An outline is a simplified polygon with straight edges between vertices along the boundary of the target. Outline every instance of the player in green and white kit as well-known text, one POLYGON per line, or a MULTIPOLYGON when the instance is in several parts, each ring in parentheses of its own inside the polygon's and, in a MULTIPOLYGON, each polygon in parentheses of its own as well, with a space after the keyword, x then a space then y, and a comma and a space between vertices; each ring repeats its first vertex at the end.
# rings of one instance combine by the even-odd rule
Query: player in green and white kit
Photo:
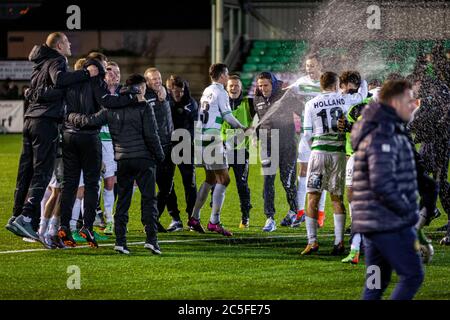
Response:
POLYGON ((220 213, 224 200, 226 188, 230 181, 226 152, 221 136, 221 132, 222 124, 224 120, 230 124, 234 129, 246 129, 232 114, 230 106, 228 94, 225 88, 228 81, 228 70, 226 65, 222 64, 212 64, 209 71, 212 84, 205 89, 200 101, 199 120, 196 124, 195 143, 195 149, 201 151, 201 163, 196 152, 196 164, 199 164, 205 168, 206 179, 199 189, 192 216, 187 225, 197 232, 204 233, 204 230, 200 222, 200 211, 206 200, 213 185, 215 186, 212 198, 212 210, 210 220, 207 227, 209 231, 219 233, 225 236, 232 236, 232 233, 224 228, 220 221, 220 213))
MULTIPOLYGON (((115 199, 114 192, 114 186, 116 183, 116 178, 117 164, 114 158, 114 150, 111 137, 108 126, 106 125, 101 128, 99 135, 102 145, 102 160, 104 168, 103 167, 101 178, 103 178, 104 186, 102 195, 104 207, 104 212, 106 220, 106 225, 104 230, 104 234, 111 235, 113 234, 113 211, 115 199)), ((105 80, 108 86, 109 91, 113 94, 118 94, 120 87, 120 69, 117 63, 110 61, 107 66, 107 71, 105 76, 105 80)))
MULTIPOLYGON (((302 132, 298 149, 298 157, 297 161, 299 164, 297 193, 298 213, 291 226, 292 227, 299 227, 301 223, 305 220, 305 216, 306 186, 307 188, 306 178, 308 163, 311 152, 311 148, 304 136, 304 124, 303 126, 304 113, 302 116, 302 124, 301 128, 302 132)), ((310 55, 306 57, 305 66, 306 75, 302 77, 288 87, 298 94, 303 96, 305 103, 320 94, 320 86, 321 64, 318 55, 310 55)), ((326 191, 323 191, 319 204, 319 217, 318 219, 319 227, 323 226, 325 215, 326 191)))
POLYGON ((367 84, 364 80, 356 94, 343 94, 338 91, 340 81, 336 73, 326 71, 320 78, 322 94, 307 102, 305 109, 304 130, 305 137, 310 144, 312 150, 308 165, 307 180, 308 206, 305 220, 308 238, 308 245, 301 254, 305 255, 318 251, 317 233, 318 203, 323 190, 329 190, 334 209, 335 240, 332 254, 335 255, 344 253, 343 239, 345 224, 345 208, 343 202, 346 160, 345 153, 345 136, 338 128, 338 119, 345 116, 350 106, 361 102, 367 95, 367 84))

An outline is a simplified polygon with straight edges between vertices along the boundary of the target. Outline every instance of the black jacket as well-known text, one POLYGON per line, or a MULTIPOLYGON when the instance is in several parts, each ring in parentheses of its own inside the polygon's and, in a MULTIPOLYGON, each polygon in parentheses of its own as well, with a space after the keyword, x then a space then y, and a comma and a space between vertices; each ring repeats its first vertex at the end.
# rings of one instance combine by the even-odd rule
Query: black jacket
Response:
POLYGON ((196 101, 191 96, 186 86, 185 91, 183 96, 179 102, 175 102, 172 98, 170 101, 171 112, 173 123, 173 129, 185 129, 189 131, 193 140, 194 134, 194 123, 198 118, 198 105, 196 101))
MULTIPOLYGON (((87 115, 94 114, 101 110, 102 106, 109 108, 121 108, 136 102, 135 96, 125 95, 111 94, 104 79, 103 67, 97 63, 88 61, 85 66, 86 67, 91 63, 96 64, 100 71, 98 76, 92 78, 88 81, 74 84, 68 87, 66 91, 66 107, 65 114, 76 113, 87 115)), ((80 128, 75 127, 71 122, 66 120, 64 123, 64 130, 67 132, 76 133, 97 134, 102 126, 96 127, 92 126, 80 128)))
POLYGON ((81 114, 73 113, 69 114, 67 120, 72 123, 75 127, 88 129, 90 127, 98 128, 106 124, 108 125, 111 135, 115 153, 115 160, 118 161, 125 159, 147 159, 157 163, 164 161, 164 154, 160 143, 155 116, 152 108, 145 102, 135 102, 127 107, 114 109, 103 109, 97 113, 89 116, 81 114))
POLYGON ((86 82, 89 78, 89 74, 87 70, 82 70, 71 72, 68 71, 67 59, 57 51, 45 45, 36 45, 29 54, 29 60, 34 63, 31 79, 31 83, 30 88, 27 92, 26 97, 29 103, 24 117, 30 117, 37 118, 42 117, 53 118, 57 120, 61 119, 63 115, 63 106, 64 90, 71 85, 82 82, 86 82))
POLYGON ((156 93, 151 88, 147 87, 146 91, 145 98, 154 111, 158 127, 158 132, 160 140, 162 146, 165 150, 170 149, 172 145, 171 138, 174 128, 168 94, 165 101, 160 102, 156 93))
POLYGON ((415 225, 418 219, 418 212, 417 195, 418 191, 415 160, 411 145, 404 124, 392 107, 376 103, 372 103, 363 110, 362 120, 355 123, 351 134, 352 147, 355 151, 355 158, 353 180, 352 218, 352 231, 359 233, 384 232, 391 232, 415 225))

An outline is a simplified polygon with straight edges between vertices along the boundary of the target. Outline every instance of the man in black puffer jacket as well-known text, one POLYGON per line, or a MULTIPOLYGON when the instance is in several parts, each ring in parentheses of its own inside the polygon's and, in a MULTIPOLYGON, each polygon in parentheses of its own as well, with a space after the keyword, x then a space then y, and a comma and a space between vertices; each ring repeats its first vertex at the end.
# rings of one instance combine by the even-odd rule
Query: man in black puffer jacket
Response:
POLYGON ((410 120, 411 114, 416 106, 411 84, 407 81, 386 81, 380 92, 379 99, 380 103, 374 103, 365 108, 362 115, 362 120, 355 124, 351 134, 352 146, 355 151, 355 157, 353 181, 352 222, 352 231, 363 234, 366 248, 366 264, 368 272, 364 295, 364 299, 380 299, 390 281, 392 270, 396 271, 400 279, 391 297, 393 299, 412 299, 421 285, 424 276, 420 257, 418 253, 418 244, 416 231, 414 227, 418 220, 418 205, 417 200, 418 192, 415 159, 404 124, 410 120), (372 282, 374 276, 378 281, 372 282))
MULTIPOLYGON (((175 220, 178 209, 175 203, 168 201, 172 189, 174 185, 173 180, 175 169, 175 165, 171 159, 172 144, 171 137, 174 129, 169 99, 166 88, 162 84, 162 80, 160 72, 155 68, 148 68, 144 74, 147 82, 147 86, 145 98, 152 108, 153 108, 158 126, 158 132, 165 156, 165 161, 157 166, 156 181, 159 190, 157 195, 159 216, 161 216, 166 206, 169 213, 175 220)), ((159 224, 158 227, 160 232, 166 232, 166 229, 159 224)))
POLYGON ((22 153, 20 159, 15 192, 13 215, 6 224, 6 229, 21 237, 33 238, 39 242, 39 238, 35 231, 39 221, 40 204, 52 175, 55 160, 59 134, 57 125, 62 121, 64 91, 68 86, 78 83, 86 83, 90 76, 94 76, 96 71, 94 66, 74 72, 68 72, 67 57, 71 55, 70 42, 63 33, 57 32, 48 36, 45 44, 35 46, 29 56, 29 60, 34 63, 33 71, 31 77, 31 86, 26 95, 28 106, 24 115, 23 144, 22 153))
POLYGON ((161 253, 157 240, 157 223, 158 219, 157 202, 155 195, 156 164, 161 163, 164 159, 164 154, 160 142, 154 113, 144 97, 146 88, 144 76, 138 75, 131 75, 126 82, 128 88, 133 87, 141 93, 137 95, 138 101, 124 108, 109 110, 103 109, 99 113, 89 116, 73 113, 68 116, 68 120, 76 127, 86 130, 108 124, 114 148, 115 159, 118 163, 117 179, 118 183, 118 198, 116 210, 114 217, 114 229, 116 237, 116 245, 115 250, 128 255, 130 252, 126 245, 126 234, 128 219, 128 210, 130 206, 133 192, 133 184, 135 179, 142 195, 141 209, 142 215, 141 220, 145 228, 146 236, 145 247, 157 255, 161 253))

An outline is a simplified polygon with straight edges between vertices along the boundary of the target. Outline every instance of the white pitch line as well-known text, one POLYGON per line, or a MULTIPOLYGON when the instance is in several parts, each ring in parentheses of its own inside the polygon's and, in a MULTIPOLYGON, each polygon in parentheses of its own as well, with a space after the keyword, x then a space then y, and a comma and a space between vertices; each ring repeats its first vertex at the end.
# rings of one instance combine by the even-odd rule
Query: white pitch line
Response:
MULTIPOLYGON (((306 238, 306 235, 288 235, 282 236, 255 237, 243 237, 235 238, 237 237, 225 238, 209 238, 187 239, 181 240, 177 239, 173 240, 163 240, 157 241, 160 243, 177 243, 200 242, 207 242, 216 241, 223 242, 221 241, 246 240, 259 240, 272 239, 295 238, 306 238)), ((24 253, 31 252, 50 251, 54 251, 50 249, 40 248, 38 249, 26 249, 18 250, 0 251, 0 254, 5 254, 24 253)), ((69 247, 62 250, 90 248, 88 245, 81 245, 83 246, 69 247)), ((145 244, 145 242, 133 242, 127 243, 128 246, 139 245, 145 244)), ((99 247, 111 247, 115 245, 114 243, 109 243, 105 244, 99 244, 99 247)), ((318 237, 327 237, 332 236, 335 234, 323 234, 318 237)))
MULTIPOLYGON (((186 239, 182 240, 178 239, 172 240, 161 240, 157 242, 161 243, 178 243, 201 242, 209 242, 214 241, 219 242, 223 241, 244 240, 259 240, 272 239, 295 238, 306 238, 306 235, 282 235, 278 236, 256 237, 243 237, 235 238, 237 237, 225 238, 208 238, 186 239)), ((20 250, 0 251, 0 254, 5 254, 24 253, 31 252, 50 251, 54 251, 50 249, 41 248, 39 249, 26 249, 20 250)), ((62 250, 90 248, 87 244, 82 246, 72 247, 68 247, 62 250)), ((319 234, 316 236, 323 238, 334 236, 334 233, 330 233, 326 234, 319 234)), ((141 245, 145 244, 145 242, 131 242, 127 244, 128 246, 141 245)), ((105 244, 99 244, 99 247, 111 247, 115 245, 114 243, 109 243, 105 244)), ((431 231, 433 232, 427 232, 427 234, 439 234, 443 232, 431 231)))

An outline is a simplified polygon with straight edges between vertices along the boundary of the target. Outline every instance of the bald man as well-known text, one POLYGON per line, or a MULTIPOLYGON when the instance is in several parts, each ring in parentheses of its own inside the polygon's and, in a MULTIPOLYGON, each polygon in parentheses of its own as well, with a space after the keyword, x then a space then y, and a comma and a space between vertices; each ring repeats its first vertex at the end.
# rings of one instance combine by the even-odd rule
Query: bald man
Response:
POLYGON ((55 160, 58 141, 58 124, 62 119, 64 90, 69 86, 79 82, 85 81, 98 74, 98 69, 94 66, 72 72, 68 71, 67 59, 71 54, 71 45, 66 35, 59 32, 49 34, 45 44, 34 46, 29 56, 29 60, 34 63, 33 71, 31 77, 31 85, 25 97, 29 105, 24 115, 23 138, 23 148, 19 163, 19 167, 14 198, 13 215, 8 222, 5 228, 18 236, 25 237, 40 241, 36 229, 39 223, 40 209, 40 203, 51 178, 55 160))

